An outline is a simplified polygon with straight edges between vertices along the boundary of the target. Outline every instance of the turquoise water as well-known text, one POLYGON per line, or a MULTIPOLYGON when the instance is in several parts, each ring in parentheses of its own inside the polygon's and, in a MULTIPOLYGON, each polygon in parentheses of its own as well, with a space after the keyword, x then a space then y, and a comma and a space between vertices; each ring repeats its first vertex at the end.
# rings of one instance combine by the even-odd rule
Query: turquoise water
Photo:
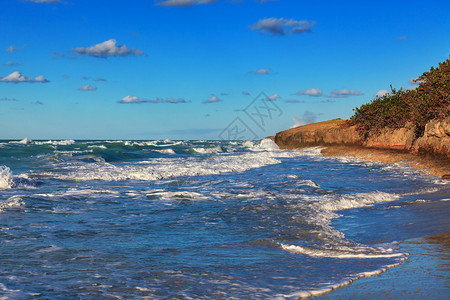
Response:
POLYGON ((318 148, 299 151, 280 151, 272 142, 164 141, 25 141, 0 141, 0 297, 8 299, 26 299, 32 297, 57 299, 78 298, 88 299, 139 298, 164 299, 242 299, 293 298, 321 292, 396 265, 409 256, 397 246, 403 239, 447 231, 449 227, 447 215, 450 202, 450 185, 436 178, 422 175, 411 169, 399 166, 322 157, 318 148))

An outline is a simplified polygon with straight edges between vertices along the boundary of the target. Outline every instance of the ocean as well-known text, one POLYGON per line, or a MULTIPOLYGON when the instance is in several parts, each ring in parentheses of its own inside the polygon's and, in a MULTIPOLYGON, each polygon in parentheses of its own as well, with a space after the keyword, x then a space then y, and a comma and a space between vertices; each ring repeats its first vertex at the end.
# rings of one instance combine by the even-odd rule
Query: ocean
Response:
POLYGON ((292 299, 325 293, 363 277, 375 275, 404 262, 409 255, 398 246, 402 240, 449 231, 450 182, 422 174, 412 168, 401 165, 359 161, 349 158, 332 158, 321 156, 319 147, 300 150, 280 150, 271 140, 238 142, 234 141, 31 141, 27 139, 20 141, 0 141, 0 299, 118 299, 292 299))

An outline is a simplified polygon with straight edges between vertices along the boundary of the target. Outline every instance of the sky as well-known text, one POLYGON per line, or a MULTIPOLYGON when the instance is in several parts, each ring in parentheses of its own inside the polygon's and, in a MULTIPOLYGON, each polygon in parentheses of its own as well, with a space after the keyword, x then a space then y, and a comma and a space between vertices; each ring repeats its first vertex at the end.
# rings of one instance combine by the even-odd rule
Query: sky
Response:
POLYGON ((259 139, 296 125, 338 118, 349 118, 355 108, 394 88, 414 88, 413 79, 450 57, 450 1, 312 1, 290 0, 47 0, 0 0, 0 139, 120 139, 137 140, 160 139, 259 139))

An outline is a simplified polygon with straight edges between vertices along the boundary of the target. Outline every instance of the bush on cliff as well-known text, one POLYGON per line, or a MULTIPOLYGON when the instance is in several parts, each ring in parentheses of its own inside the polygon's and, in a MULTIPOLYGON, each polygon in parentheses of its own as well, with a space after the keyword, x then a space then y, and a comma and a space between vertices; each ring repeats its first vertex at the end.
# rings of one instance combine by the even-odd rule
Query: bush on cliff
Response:
POLYGON ((379 135, 385 127, 394 129, 403 127, 409 122, 416 126, 418 135, 422 134, 425 124, 432 119, 442 119, 450 115, 450 59, 448 59, 435 68, 431 67, 430 71, 426 72, 415 80, 419 85, 416 89, 410 90, 395 90, 391 85, 391 93, 374 99, 369 103, 354 109, 355 113, 347 123, 347 125, 355 125, 361 137, 364 139, 372 135, 379 135))

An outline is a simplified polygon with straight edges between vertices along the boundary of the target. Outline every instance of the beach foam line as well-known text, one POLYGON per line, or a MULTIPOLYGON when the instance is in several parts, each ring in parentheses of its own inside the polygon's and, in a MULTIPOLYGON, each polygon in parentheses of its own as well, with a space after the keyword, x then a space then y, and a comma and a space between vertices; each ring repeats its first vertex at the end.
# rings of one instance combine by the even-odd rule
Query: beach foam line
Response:
POLYGON ((330 292, 342 287, 349 285, 355 281, 359 279, 373 276, 381 274, 392 268, 400 265, 404 261, 408 259, 409 254, 406 252, 404 257, 400 258, 399 262, 381 267, 382 268, 372 271, 359 273, 349 279, 344 280, 334 284, 328 285, 322 288, 304 291, 297 292, 289 295, 277 295, 274 299, 302 299, 315 296, 319 296, 330 292))
POLYGON ((400 198, 400 195, 390 193, 380 192, 370 192, 368 193, 347 194, 339 197, 326 202, 326 203, 321 207, 329 211, 335 211, 356 208, 365 207, 370 206, 375 203, 391 202, 400 198))
POLYGON ((313 257, 324 257, 346 259, 353 259, 355 258, 360 259, 387 258, 403 257, 407 254, 405 253, 364 253, 352 251, 340 251, 336 250, 316 249, 293 245, 287 245, 280 243, 281 248, 290 252, 295 253, 307 255, 313 257))

